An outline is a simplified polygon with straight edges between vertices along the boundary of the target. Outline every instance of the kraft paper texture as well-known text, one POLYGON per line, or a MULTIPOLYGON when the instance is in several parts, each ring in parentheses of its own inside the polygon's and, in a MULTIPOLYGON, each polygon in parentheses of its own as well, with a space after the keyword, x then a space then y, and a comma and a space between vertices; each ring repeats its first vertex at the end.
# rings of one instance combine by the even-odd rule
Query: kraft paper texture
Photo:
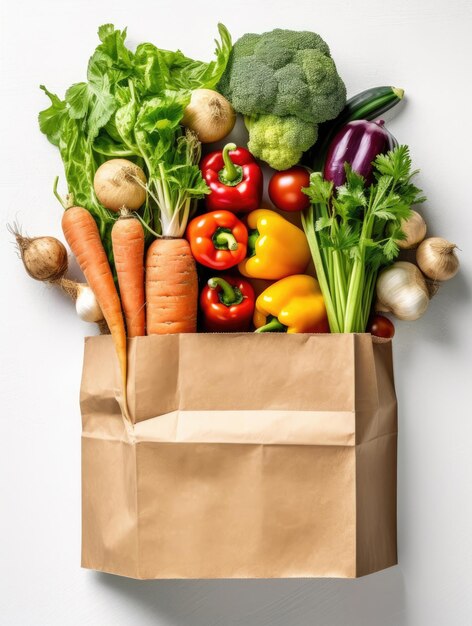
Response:
POLYGON ((86 338, 81 398, 83 428, 82 447, 82 567, 143 579, 178 578, 358 577, 396 564, 396 461, 397 417, 390 342, 375 342, 369 334, 297 335, 243 334, 190 334, 142 337, 129 340, 128 419, 122 414, 119 370, 110 335, 86 338))

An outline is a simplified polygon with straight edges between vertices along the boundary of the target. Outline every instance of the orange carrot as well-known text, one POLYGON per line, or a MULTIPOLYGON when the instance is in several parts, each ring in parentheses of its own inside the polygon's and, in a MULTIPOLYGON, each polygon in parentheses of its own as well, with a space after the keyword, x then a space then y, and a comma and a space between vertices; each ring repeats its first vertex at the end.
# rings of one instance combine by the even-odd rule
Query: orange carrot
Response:
POLYGON ((112 274, 96 223, 89 211, 80 207, 71 207, 65 211, 62 220, 62 228, 66 239, 89 285, 95 294, 113 338, 121 370, 125 410, 126 412, 127 346, 125 329, 120 300, 114 282, 112 274))
POLYGON ((111 235, 115 265, 120 291, 122 305, 126 321, 127 335, 133 337, 145 335, 145 306, 144 283, 144 247, 145 241, 143 227, 137 219, 130 216, 123 216, 118 219, 113 226, 111 235))
POLYGON ((149 248, 146 260, 146 292, 147 314, 147 334, 160 334, 189 333, 196 332, 198 289, 198 283, 195 262, 188 243, 185 239, 175 238, 161 238, 154 241, 149 248))

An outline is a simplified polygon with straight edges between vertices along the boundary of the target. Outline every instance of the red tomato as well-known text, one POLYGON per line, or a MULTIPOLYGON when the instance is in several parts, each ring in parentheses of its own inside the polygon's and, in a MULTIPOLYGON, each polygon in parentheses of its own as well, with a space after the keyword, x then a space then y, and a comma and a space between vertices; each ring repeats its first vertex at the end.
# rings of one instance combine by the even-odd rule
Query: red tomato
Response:
POLYGON ((273 175, 269 183, 268 191, 272 203, 279 209, 290 212, 301 211, 309 207, 309 198, 300 190, 304 187, 309 187, 309 172, 303 167, 299 166, 295 166, 287 170, 278 172, 273 175))
POLYGON ((372 316, 369 323, 367 328, 367 332, 369 332, 373 335, 384 338, 392 338, 395 333, 395 329, 393 323, 389 319, 384 316, 376 314, 372 316))

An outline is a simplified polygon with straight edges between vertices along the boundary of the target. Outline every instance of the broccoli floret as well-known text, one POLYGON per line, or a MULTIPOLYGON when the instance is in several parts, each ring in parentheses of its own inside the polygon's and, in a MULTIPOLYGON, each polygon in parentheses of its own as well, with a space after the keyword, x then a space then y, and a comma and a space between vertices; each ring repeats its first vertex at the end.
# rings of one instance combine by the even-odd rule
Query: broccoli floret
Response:
POLYGON ((260 35, 246 34, 235 43, 227 67, 218 87, 221 92, 232 104, 236 110, 246 115, 271 114, 278 116, 295 116, 307 122, 319 123, 335 118, 345 105, 346 97, 345 85, 339 76, 327 45, 321 37, 315 33, 277 29, 260 35))
POLYGON ((256 116, 249 116, 244 119, 249 132, 248 148, 253 155, 265 161, 273 168, 279 170, 285 170, 299 162, 303 152, 309 149, 316 142, 318 131, 318 126, 310 122, 306 122, 294 116, 279 117, 271 114, 256 116))

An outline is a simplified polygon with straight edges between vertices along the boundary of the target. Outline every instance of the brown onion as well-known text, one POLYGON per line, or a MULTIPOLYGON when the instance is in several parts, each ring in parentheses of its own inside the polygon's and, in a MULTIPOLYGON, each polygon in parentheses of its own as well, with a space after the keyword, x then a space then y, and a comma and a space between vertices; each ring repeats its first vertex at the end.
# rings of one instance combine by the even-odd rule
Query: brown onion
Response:
POLYGON ((185 110, 182 122, 183 125, 196 133, 201 143, 211 143, 219 141, 225 137, 233 130, 236 120, 236 113, 232 106, 226 98, 214 90, 206 89, 197 89, 192 92, 191 97, 191 101, 185 110))
POLYGON ((459 261, 455 253, 456 245, 440 237, 432 237, 423 241, 418 248, 416 254, 416 258, 418 265, 423 273, 432 280, 437 281, 445 281, 455 276, 459 269, 459 261))
POLYGON ((402 221, 401 226, 402 230, 406 237, 405 239, 396 241, 400 249, 410 249, 416 247, 425 238, 427 230, 426 224, 422 216, 416 211, 412 210, 411 216, 407 219, 402 221))

